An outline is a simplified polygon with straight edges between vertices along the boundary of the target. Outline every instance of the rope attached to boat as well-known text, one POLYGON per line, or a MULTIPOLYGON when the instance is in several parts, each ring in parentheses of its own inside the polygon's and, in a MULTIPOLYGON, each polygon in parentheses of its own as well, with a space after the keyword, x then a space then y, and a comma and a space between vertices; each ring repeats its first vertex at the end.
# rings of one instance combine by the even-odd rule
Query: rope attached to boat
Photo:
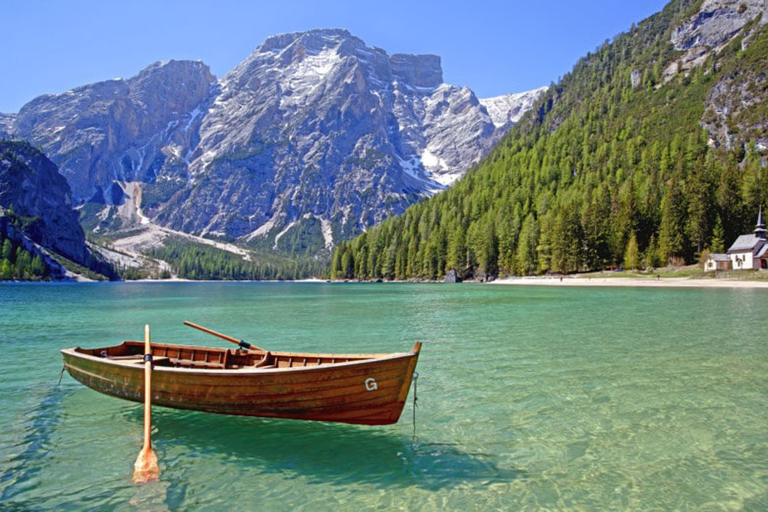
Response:
POLYGON ((418 398, 417 393, 417 381, 419 376, 419 372, 414 372, 413 377, 414 394, 413 405, 413 433, 414 439, 416 436, 416 411, 418 398))
POLYGON ((60 386, 64 372, 65 372, 65 367, 62 367, 62 370, 61 370, 59 375, 58 382, 57 386, 60 387, 60 386))

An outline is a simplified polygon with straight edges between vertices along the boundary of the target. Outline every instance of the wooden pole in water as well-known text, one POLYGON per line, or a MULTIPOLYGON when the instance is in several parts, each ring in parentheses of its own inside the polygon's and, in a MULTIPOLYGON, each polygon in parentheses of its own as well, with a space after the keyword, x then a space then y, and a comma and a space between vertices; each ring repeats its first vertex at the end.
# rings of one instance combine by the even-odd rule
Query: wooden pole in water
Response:
POLYGON ((149 325, 145 325, 145 379, 144 424, 144 435, 143 446, 134 465, 133 482, 137 484, 144 483, 159 479, 159 469, 156 456, 151 447, 151 379, 152 365, 151 354, 150 329, 149 325))

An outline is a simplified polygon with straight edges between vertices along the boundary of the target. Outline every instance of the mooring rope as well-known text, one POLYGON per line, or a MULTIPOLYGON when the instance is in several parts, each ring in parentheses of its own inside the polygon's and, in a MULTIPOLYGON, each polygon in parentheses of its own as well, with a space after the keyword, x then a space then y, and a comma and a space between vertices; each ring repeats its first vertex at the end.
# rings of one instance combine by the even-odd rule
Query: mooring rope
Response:
POLYGON ((60 386, 63 375, 65 371, 65 367, 62 367, 62 370, 61 370, 59 375, 58 382, 57 386, 60 386))
POLYGON ((418 398, 417 393, 417 381, 419 376, 418 372, 414 372, 413 377, 414 394, 413 405, 413 437, 416 438, 416 411, 418 398))

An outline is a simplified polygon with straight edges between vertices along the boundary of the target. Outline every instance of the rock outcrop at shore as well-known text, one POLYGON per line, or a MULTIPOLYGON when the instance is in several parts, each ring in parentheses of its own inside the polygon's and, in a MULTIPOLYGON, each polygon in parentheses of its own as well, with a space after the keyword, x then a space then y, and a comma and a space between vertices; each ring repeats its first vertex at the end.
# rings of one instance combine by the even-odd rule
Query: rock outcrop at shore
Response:
POLYGON ((18 229, 31 240, 81 265, 87 265, 89 252, 86 246, 84 233, 78 221, 78 214, 73 208, 70 189, 65 179, 58 171, 57 166, 38 150, 24 142, 0 140, 0 214, 10 218, 18 225, 18 229))

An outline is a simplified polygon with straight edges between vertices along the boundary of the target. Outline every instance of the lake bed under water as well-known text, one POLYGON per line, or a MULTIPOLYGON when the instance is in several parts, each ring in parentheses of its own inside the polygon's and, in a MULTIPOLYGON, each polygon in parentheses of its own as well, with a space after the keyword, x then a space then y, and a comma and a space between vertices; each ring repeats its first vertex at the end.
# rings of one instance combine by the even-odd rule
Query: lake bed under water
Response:
POLYGON ((471 284, 191 283, 96 283, 92 284, 0 284, 0 352, 2 360, 0 428, 0 508, 12 510, 436 510, 640 510, 768 510, 768 343, 765 318, 768 290, 508 287, 471 284), (227 343, 181 325, 185 319, 269 349, 320 352, 401 352, 421 340, 415 436, 411 392, 399 424, 375 427, 220 416, 155 407, 153 441, 161 470, 160 481, 139 487, 131 484, 132 467, 141 446, 143 406, 97 394, 65 375, 58 386, 62 347, 95 347, 143 337, 143 324, 150 323, 155 341, 224 347, 227 343))

